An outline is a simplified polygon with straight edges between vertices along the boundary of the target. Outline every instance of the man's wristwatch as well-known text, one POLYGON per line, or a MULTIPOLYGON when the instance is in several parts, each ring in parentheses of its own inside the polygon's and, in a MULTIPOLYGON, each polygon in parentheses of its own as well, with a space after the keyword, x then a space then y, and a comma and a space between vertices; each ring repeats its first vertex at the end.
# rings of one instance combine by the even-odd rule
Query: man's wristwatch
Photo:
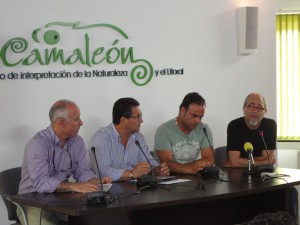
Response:
POLYGON ((129 175, 131 180, 135 179, 133 173, 133 171, 131 170, 129 175))

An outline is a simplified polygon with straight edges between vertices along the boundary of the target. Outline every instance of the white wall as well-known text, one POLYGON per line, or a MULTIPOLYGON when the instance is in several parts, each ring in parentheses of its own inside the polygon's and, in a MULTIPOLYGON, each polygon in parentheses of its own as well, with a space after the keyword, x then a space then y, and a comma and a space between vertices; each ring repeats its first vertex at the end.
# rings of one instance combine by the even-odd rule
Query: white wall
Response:
POLYGON ((276 0, 275 6, 277 11, 284 10, 300 10, 300 1, 298 0, 276 0))
MULTIPOLYGON (((80 107, 84 124, 80 132, 87 143, 97 129, 110 123, 112 106, 115 100, 121 97, 130 96, 135 98, 141 103, 144 119, 142 129, 151 150, 153 146, 153 135, 159 124, 177 115, 179 104, 186 93, 197 90, 207 100, 207 110, 203 121, 209 124, 214 134, 214 146, 226 145, 226 128, 229 121, 242 115, 242 106, 245 96, 251 92, 258 92, 264 95, 268 102, 268 116, 276 120, 275 27, 275 5, 274 1, 248 0, 204 0, 200 1, 190 0, 158 0, 146 1, 96 0, 84 1, 80 0, 22 1, 2 0, 0 4, 0 48, 11 38, 21 36, 29 36, 33 28, 40 27, 51 21, 80 21, 86 24, 99 23, 110 23, 122 28, 130 37, 128 41, 136 50, 136 55, 149 60, 155 69, 170 68, 184 68, 184 76, 164 76, 153 78, 148 85, 141 87, 134 85, 129 78, 121 79, 108 78, 49 80, 4 80, 0 82, 1 121, 0 134, 0 170, 21 165, 24 147, 28 140, 38 131, 49 125, 48 110, 53 102, 62 98, 74 100, 80 107), (238 54, 237 47, 236 9, 243 6, 259 6, 259 29, 258 40, 259 50, 257 54, 247 56, 238 54)), ((8 73, 13 70, 26 71, 26 67, 6 68, 0 60, 0 73, 8 73)), ((37 66, 32 70, 64 70, 59 65, 49 67, 37 66)), ((1 201, 0 216, 1 224, 7 224, 5 209, 1 201)), ((69 66, 68 70, 86 69, 82 66, 69 66)), ((72 45, 76 40, 70 40, 72 45)), ((100 65, 107 69, 107 65, 100 65)))

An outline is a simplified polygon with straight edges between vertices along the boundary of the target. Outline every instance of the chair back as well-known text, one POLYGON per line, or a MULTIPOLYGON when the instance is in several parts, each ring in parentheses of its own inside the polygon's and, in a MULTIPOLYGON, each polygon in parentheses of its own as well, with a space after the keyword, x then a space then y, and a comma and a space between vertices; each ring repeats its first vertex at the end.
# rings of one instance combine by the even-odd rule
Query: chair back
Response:
POLYGON ((227 147, 226 146, 222 146, 222 147, 215 148, 215 162, 216 166, 221 167, 223 161, 228 159, 227 147))
POLYGON ((8 215, 8 220, 15 221, 19 221, 16 212, 16 206, 5 198, 5 195, 14 195, 18 194, 18 190, 19 184, 21 180, 21 167, 15 167, 17 168, 13 168, 5 170, 1 172, 0 173, 0 193, 3 200, 7 209, 8 215))

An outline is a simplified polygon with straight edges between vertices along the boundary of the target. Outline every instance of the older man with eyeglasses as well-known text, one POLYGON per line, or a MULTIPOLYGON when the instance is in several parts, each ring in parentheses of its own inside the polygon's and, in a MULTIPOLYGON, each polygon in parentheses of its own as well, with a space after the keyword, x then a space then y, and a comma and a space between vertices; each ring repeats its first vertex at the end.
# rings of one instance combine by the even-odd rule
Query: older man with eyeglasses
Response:
POLYGON ((227 130, 227 147, 229 159, 223 163, 223 166, 234 167, 248 167, 248 153, 244 149, 244 144, 249 141, 253 146, 253 157, 255 166, 270 164, 273 165, 276 160, 274 153, 276 149, 277 127, 276 123, 273 119, 265 118, 265 115, 267 111, 267 105, 264 97, 257 93, 251 93, 245 99, 243 107, 244 117, 237 118, 229 123, 227 130))
POLYGON ((166 163, 158 164, 153 158, 150 153, 144 137, 140 132, 140 127, 143 121, 142 117, 142 113, 139 107, 139 102, 132 98, 120 98, 114 103, 112 115, 113 119, 112 123, 105 127, 99 129, 93 137, 90 144, 90 154, 91 164, 95 172, 99 173, 103 176, 107 176, 112 177, 113 181, 120 180, 134 179, 147 174, 153 169, 154 174, 163 176, 165 175, 169 175, 169 170, 166 163), (91 149, 95 149, 95 156, 92 150, 91 149))
MULTIPOLYGON (((273 165, 276 161, 275 155, 277 135, 277 126, 275 120, 268 118, 264 118, 267 111, 267 107, 265 99, 263 96, 257 93, 251 93, 246 98, 243 105, 244 117, 241 117, 230 122, 227 129, 227 147, 229 159, 222 163, 224 167, 248 167, 248 154, 244 149, 244 144, 249 141, 253 146, 253 153, 252 151, 255 166, 265 165, 269 164, 273 165)), ((295 218, 298 219, 298 190, 293 186, 290 190, 290 211, 295 218)))

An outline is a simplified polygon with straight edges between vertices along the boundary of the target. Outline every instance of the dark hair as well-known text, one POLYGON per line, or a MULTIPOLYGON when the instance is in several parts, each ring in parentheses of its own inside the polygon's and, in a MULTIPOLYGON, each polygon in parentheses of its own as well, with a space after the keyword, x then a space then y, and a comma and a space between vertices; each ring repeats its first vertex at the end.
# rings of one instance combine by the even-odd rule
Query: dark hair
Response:
POLYGON ((181 107, 183 107, 187 110, 190 104, 194 103, 200 105, 206 106, 205 101, 205 99, 200 95, 196 92, 190 92, 192 93, 188 93, 184 98, 179 108, 180 111, 181 107))
POLYGON ((132 117, 132 107, 135 107, 140 105, 138 101, 132 98, 120 98, 114 103, 112 115, 113 117, 113 124, 119 124, 120 122, 121 117, 130 118, 131 115, 132 117))

